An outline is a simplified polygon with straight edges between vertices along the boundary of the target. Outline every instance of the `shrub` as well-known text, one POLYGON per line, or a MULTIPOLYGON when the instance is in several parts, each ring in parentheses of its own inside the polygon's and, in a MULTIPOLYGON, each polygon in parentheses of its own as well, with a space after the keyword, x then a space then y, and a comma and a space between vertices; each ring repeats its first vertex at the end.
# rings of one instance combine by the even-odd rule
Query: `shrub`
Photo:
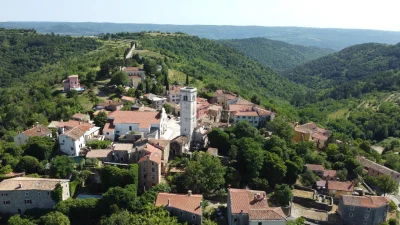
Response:
POLYGON ((57 203, 61 201, 62 201, 62 195, 63 191, 62 187, 60 183, 57 184, 55 189, 51 191, 51 198, 57 203))

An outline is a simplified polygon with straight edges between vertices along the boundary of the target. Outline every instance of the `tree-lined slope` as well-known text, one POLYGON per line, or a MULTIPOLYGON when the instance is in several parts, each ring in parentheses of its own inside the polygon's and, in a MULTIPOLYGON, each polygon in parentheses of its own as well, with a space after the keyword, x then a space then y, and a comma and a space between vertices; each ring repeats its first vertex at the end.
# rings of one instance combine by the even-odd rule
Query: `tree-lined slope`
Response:
POLYGON ((246 55, 252 59, 257 61, 261 63, 262 65, 270 67, 275 70, 280 71, 293 68, 297 66, 316 59, 334 52, 333 50, 329 49, 323 49, 315 47, 309 47, 298 45, 289 44, 281 41, 277 41, 264 38, 251 38, 247 39, 221 40, 220 42, 231 47, 232 47, 246 55))
POLYGON ((8 86, 12 81, 18 81, 29 73, 37 71, 46 64, 52 64, 72 56, 80 55, 95 49, 101 44, 92 38, 75 38, 66 36, 46 35, 40 34, 33 30, 16 30, 0 29, 0 87, 8 86))
POLYGON ((157 36, 145 35, 133 38, 139 38, 141 47, 160 53, 166 56, 171 60, 174 67, 184 73, 203 81, 211 89, 220 88, 238 92, 246 97, 250 97, 255 93, 265 98, 270 97, 277 97, 283 99, 289 99, 297 90, 302 88, 279 75, 268 67, 264 67, 242 54, 231 48, 211 40, 185 35, 157 36))
POLYGON ((367 93, 375 90, 380 91, 391 91, 398 90, 400 86, 400 43, 396 45, 390 45, 371 43, 366 44, 356 45, 345 49, 339 52, 323 57, 282 73, 284 76, 297 83, 303 84, 313 89, 331 89, 330 97, 337 99, 340 98, 357 97, 364 93, 367 93))

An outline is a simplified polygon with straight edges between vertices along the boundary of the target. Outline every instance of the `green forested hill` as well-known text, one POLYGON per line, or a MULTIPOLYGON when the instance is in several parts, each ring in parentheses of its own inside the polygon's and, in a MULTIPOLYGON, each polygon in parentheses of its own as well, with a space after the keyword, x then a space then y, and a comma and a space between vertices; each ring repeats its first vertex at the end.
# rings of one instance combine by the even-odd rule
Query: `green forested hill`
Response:
POLYGON ((252 59, 257 61, 261 63, 262 65, 270 67, 275 70, 280 71, 293 68, 297 66, 318 58, 322 57, 334 52, 333 50, 329 49, 325 49, 314 47, 309 47, 298 45, 289 44, 281 41, 277 41, 264 38, 250 38, 248 39, 243 39, 221 40, 220 42, 224 44, 234 48, 246 55, 252 59))
POLYGON ((341 51, 310 62, 290 70, 284 71, 282 75, 297 83, 303 84, 313 89, 330 89, 330 97, 337 99, 342 98, 357 97, 364 93, 368 93, 375 90, 380 91, 391 91, 400 89, 400 43, 396 45, 388 45, 382 44, 371 43, 367 44, 357 45, 345 49, 341 51))
POLYGON ((46 64, 51 64, 75 55, 79 55, 95 49, 101 44, 92 38, 75 38, 66 36, 52 35, 51 34, 45 35, 39 34, 32 30, 16 30, 0 29, 0 87, 4 87, 8 85, 13 81, 17 81, 19 80, 31 72, 37 71, 46 64))
POLYGON ((264 67, 235 50, 219 43, 211 40, 190 36, 183 35, 157 36, 144 35, 140 37, 133 37, 139 39, 140 47, 158 52, 168 57, 173 63, 173 67, 191 76, 203 81, 209 87, 213 89, 220 88, 238 92, 245 97, 251 97, 254 93, 264 98, 275 98, 288 99, 297 91, 302 88, 279 75, 268 67, 264 67))

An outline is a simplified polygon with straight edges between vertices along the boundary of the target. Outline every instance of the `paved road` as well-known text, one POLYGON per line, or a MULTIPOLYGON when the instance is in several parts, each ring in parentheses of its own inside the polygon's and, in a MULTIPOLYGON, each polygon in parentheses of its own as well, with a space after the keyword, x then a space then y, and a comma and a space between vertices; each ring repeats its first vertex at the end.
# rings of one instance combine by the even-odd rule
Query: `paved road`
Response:
MULTIPOLYGON (((395 205, 399 206, 400 202, 400 197, 399 196, 391 195, 387 195, 388 199, 389 198, 397 204, 395 205)), ((400 208, 398 207, 397 210, 400 211, 400 208)))
POLYGON ((131 58, 132 58, 133 54, 133 52, 135 49, 135 45, 133 45, 133 46, 129 52, 126 56, 126 59, 131 58))

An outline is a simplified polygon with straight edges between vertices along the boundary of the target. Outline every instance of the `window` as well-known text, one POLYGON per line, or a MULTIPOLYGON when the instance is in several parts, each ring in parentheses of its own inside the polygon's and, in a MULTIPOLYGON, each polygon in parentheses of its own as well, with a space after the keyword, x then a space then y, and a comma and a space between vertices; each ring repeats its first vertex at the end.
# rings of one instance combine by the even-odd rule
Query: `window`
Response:
POLYGON ((370 212, 371 210, 371 208, 367 208, 367 212, 370 212))
POLYGON ((32 204, 32 200, 25 200, 25 204, 32 204))
POLYGON ((350 213, 349 216, 352 217, 353 217, 353 213, 350 213))
POLYGON ((152 176, 152 180, 155 180, 155 178, 156 177, 152 176))
POLYGON ((9 205, 10 203, 10 201, 3 201, 4 206, 5 205, 9 205))
POLYGON ((364 224, 367 224, 367 220, 364 220, 364 224))
POLYGON ((115 132, 118 134, 121 132, 117 131, 115 132))
POLYGON ((65 140, 62 141, 65 142, 65 140))
POLYGON ((258 222, 258 225, 262 225, 262 222, 258 222))
POLYGON ((155 172, 155 168, 152 168, 152 172, 154 173, 155 172))
POLYGON ((25 192, 25 196, 28 196, 30 194, 27 192, 25 192))
POLYGON ((234 222, 237 222, 239 220, 236 218, 235 217, 234 222))
POLYGON ((50 192, 47 192, 48 195, 50 195, 50 192))
POLYGON ((38 196, 41 196, 41 194, 42 193, 38 192, 38 196))
POLYGON ((73 147, 71 147, 71 150, 73 150, 73 147))
POLYGON ((181 210, 180 215, 183 215, 183 212, 181 210))
POLYGON ((351 207, 350 210, 354 210, 354 207, 351 207))
POLYGON ((192 219, 195 220, 196 220, 196 216, 194 215, 192 215, 192 219))
POLYGON ((132 131, 132 126, 129 126, 129 130, 132 131))
POLYGON ((8 193, 2 193, 1 196, 8 196, 8 193))
POLYGON ((109 135, 109 132, 106 132, 107 135, 109 135))

